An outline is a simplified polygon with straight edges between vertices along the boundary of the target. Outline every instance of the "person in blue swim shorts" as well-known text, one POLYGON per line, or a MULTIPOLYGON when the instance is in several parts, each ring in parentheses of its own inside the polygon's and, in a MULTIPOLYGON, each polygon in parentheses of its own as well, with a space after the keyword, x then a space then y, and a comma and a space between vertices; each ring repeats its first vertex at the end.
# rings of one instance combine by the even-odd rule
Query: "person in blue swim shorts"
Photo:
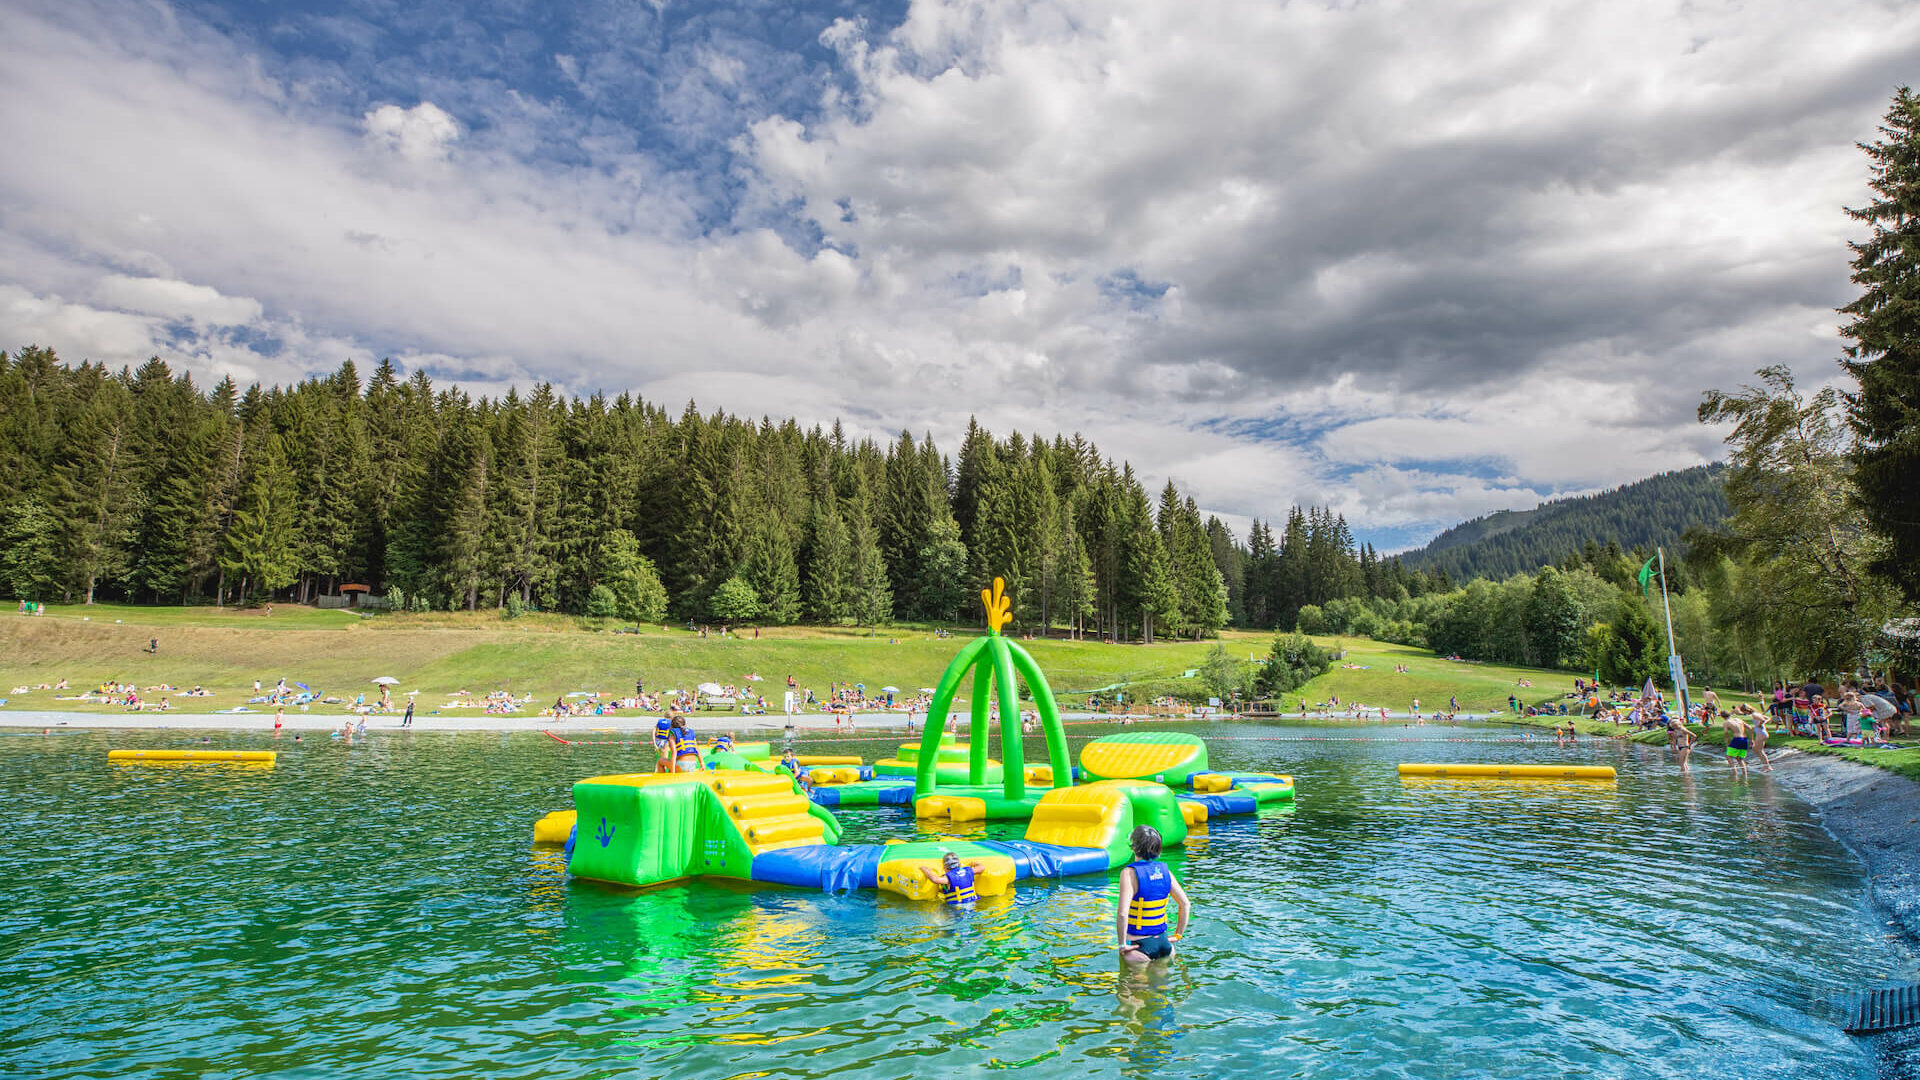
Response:
POLYGON ((1188 897, 1167 866, 1158 859, 1163 844, 1157 829, 1145 825, 1135 828, 1129 840, 1135 861, 1122 868, 1116 926, 1121 957, 1128 962, 1142 964, 1169 958, 1174 954, 1174 942, 1183 937, 1189 923, 1190 907, 1188 897), (1167 907, 1170 901, 1177 905, 1178 919, 1170 935, 1168 931, 1167 907))

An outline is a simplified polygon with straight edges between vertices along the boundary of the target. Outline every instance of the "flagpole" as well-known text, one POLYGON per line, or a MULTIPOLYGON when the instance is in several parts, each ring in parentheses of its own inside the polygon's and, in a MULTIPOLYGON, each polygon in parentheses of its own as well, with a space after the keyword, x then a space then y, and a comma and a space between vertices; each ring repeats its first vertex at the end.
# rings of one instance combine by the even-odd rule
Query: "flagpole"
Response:
POLYGON ((1663 597, 1663 609, 1665 614, 1669 644, 1669 656, 1676 655, 1675 642, 1669 601, 1665 576, 1663 548, 1657 548, 1663 597))
POLYGON ((1667 634, 1669 642, 1669 664, 1683 718, 1690 719, 1690 702, 1685 687, 1683 674, 1678 663, 1667 584, 1665 579, 1664 552, 1663 547, 1657 547, 1657 556, 1659 561, 1663 606, 1667 627, 1667 634))

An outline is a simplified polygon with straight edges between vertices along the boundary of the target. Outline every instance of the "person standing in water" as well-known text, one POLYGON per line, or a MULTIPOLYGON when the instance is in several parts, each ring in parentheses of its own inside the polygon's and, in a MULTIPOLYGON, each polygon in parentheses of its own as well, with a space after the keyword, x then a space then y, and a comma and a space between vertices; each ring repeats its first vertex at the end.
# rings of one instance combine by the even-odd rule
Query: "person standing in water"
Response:
POLYGON ((1673 751, 1682 771, 1687 771, 1690 750, 1698 739, 1676 718, 1669 718, 1667 725, 1669 740, 1668 745, 1673 751))
POLYGON ((1149 825, 1135 827, 1129 841, 1135 860, 1122 869, 1116 923, 1120 954, 1126 962, 1141 964, 1168 958, 1174 954, 1174 942, 1183 938, 1191 914, 1188 897, 1168 867, 1158 859, 1162 846, 1161 834, 1149 825), (1168 931, 1167 906, 1170 900, 1178 906, 1178 920, 1170 936, 1168 931))
POLYGON ((1746 759, 1750 748, 1750 742, 1747 725, 1742 715, 1729 715, 1724 722, 1728 737, 1726 757, 1730 770, 1730 774, 1743 779, 1748 775, 1746 759))
POLYGON ((411 697, 407 703, 403 717, 402 728, 407 728, 411 726, 414 716, 415 702, 411 697))

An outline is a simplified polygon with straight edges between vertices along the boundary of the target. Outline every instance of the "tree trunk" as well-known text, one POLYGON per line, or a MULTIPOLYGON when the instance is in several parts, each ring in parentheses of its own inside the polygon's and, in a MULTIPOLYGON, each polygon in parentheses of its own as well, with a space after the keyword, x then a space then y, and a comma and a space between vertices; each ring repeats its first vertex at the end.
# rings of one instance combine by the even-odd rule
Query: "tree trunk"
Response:
POLYGON ((216 603, 215 607, 220 607, 224 605, 224 597, 225 577, 224 566, 221 566, 218 572, 215 597, 216 603))

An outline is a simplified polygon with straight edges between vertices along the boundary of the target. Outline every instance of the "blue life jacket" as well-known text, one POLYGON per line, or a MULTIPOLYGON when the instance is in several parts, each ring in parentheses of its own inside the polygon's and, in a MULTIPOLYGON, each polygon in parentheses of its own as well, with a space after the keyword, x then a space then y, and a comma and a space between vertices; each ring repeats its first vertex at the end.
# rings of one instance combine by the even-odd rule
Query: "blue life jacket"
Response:
POLYGON ((1129 864, 1136 878, 1136 891, 1127 911, 1127 934, 1136 937, 1147 937, 1167 933, 1167 905, 1172 889, 1173 878, 1166 866, 1158 861, 1136 861, 1129 864))
POLYGON ((699 752, 697 742, 697 738, 691 730, 681 729, 673 738, 676 757, 698 757, 699 752))
POLYGON ((972 868, 964 866, 946 872, 947 885, 943 889, 943 898, 949 906, 958 906, 973 903, 977 898, 974 886, 975 872, 972 868))
POLYGON ((667 743, 671 737, 671 719, 662 716, 656 721, 655 740, 657 745, 667 743))
POLYGON ((734 744, 730 735, 722 735, 717 737, 713 740, 712 749, 730 751, 734 749, 734 744))

